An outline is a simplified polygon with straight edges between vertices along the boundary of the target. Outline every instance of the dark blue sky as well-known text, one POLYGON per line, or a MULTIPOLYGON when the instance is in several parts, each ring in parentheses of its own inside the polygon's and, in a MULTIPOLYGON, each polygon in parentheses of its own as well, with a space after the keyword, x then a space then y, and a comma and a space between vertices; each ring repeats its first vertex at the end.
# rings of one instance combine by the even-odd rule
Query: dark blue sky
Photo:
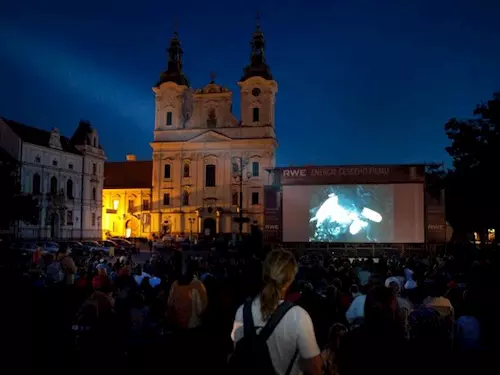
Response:
POLYGON ((448 144, 443 127, 448 118, 469 116, 476 103, 490 98, 493 91, 500 89, 500 0, 313 0, 219 1, 99 0, 76 1, 48 0, 3 0, 0 6, 0 115, 46 129, 57 127, 66 135, 71 135, 80 118, 90 120, 98 129, 109 160, 124 160, 125 153, 135 153, 142 159, 152 158, 149 143, 153 133, 154 103, 151 87, 166 64, 166 49, 177 14, 180 38, 183 44, 185 71, 193 86, 200 87, 208 83, 211 70, 217 73, 217 81, 233 89, 235 115, 239 117, 239 97, 236 83, 249 59, 249 43, 255 24, 255 12, 260 9, 262 26, 267 42, 267 60, 279 85, 276 116, 279 141, 278 164, 359 164, 449 161, 444 148, 448 144))

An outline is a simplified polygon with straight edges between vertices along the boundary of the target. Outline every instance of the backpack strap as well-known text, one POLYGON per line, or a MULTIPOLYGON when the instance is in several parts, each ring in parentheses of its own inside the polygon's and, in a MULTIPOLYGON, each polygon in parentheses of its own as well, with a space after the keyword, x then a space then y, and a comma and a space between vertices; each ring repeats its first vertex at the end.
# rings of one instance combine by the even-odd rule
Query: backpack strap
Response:
POLYGON ((248 298, 245 302, 243 306, 243 319, 244 337, 248 337, 255 336, 256 334, 252 312, 252 302, 253 302, 251 298, 248 298))
POLYGON ((264 327, 260 332, 258 336, 264 341, 268 339, 276 327, 282 319, 291 308, 295 306, 294 304, 288 301, 284 301, 286 302, 281 303, 273 313, 264 327))

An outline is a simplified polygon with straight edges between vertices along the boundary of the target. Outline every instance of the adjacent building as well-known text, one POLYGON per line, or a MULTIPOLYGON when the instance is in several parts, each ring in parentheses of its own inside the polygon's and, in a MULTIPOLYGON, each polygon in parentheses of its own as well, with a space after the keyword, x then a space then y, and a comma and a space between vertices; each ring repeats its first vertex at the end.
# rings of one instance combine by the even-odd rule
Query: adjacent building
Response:
POLYGON ((29 225, 25 223, 19 223, 19 234, 21 238, 54 239, 82 239, 101 238, 102 233, 101 224, 103 178, 105 155, 99 144, 98 132, 87 122, 81 121, 71 139, 62 136, 56 128, 48 131, 25 125, 15 121, 0 118, 0 129, 2 133, 2 139, 8 139, 9 151, 19 162, 21 185, 21 191, 38 197, 40 212, 38 225, 29 225))
MULTIPOLYGON (((278 87, 265 60, 265 45, 264 36, 259 26, 252 36, 250 61, 238 83, 240 95, 241 120, 236 119, 232 113, 232 92, 217 82, 214 75, 206 86, 197 89, 191 88, 183 69, 183 52, 178 34, 175 32, 169 46, 167 67, 154 87, 155 109, 154 139, 152 143, 152 162, 129 161, 122 163, 107 163, 105 167, 105 204, 103 215, 107 215, 103 230, 119 234, 127 230, 136 218, 145 231, 137 231, 143 236, 168 232, 175 234, 200 233, 211 234, 238 232, 238 225, 234 220, 240 212, 252 222, 263 223, 263 187, 269 180, 268 170, 274 168, 277 145, 275 126, 275 98, 278 87), (130 181, 121 181, 120 186, 109 183, 108 176, 114 175, 115 168, 123 168, 130 181), (134 173, 142 175, 151 170, 151 182, 137 181, 134 186, 134 173), (127 163, 132 163, 142 172, 128 172, 127 163), (140 210, 130 215, 130 208, 140 210)), ((248 231, 250 227, 246 223, 243 231, 248 231)))
POLYGON ((137 237, 150 237, 152 231, 151 224, 152 194, 152 161, 137 161, 135 155, 127 155, 127 160, 123 162, 109 162, 105 164, 105 175, 103 195, 103 212, 102 210, 104 236, 137 237))

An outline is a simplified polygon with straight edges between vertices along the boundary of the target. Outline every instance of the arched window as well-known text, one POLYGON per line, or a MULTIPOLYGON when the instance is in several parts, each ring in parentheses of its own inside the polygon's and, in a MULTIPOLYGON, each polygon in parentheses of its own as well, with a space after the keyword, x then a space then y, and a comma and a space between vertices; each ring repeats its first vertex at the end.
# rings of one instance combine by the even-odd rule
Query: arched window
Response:
POLYGON ((41 192, 41 179, 39 174, 37 173, 36 172, 33 176, 33 184, 32 188, 33 194, 40 194, 41 192))
POLYGON ((58 194, 57 193, 58 185, 57 178, 54 176, 52 176, 50 182, 50 193, 54 195, 58 194))
POLYGON ((183 174, 184 177, 190 177, 190 167, 189 163, 185 162, 187 163, 184 163, 183 174))
POLYGON ((188 191, 184 191, 182 197, 182 203, 184 206, 188 206, 189 204, 189 193, 188 191))
POLYGON ((66 185, 66 190, 67 198, 69 199, 73 199, 73 183, 71 179, 68 179, 66 185))

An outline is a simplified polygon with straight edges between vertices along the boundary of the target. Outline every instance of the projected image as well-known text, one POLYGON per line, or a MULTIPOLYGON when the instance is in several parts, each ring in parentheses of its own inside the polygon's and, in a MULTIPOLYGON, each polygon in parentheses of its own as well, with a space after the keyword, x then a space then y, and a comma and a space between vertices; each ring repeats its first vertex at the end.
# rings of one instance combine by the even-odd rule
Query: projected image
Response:
POLYGON ((320 190, 311 195, 309 215, 309 241, 314 242, 391 242, 393 238, 393 194, 391 185, 338 185, 334 186, 317 187, 320 190))

